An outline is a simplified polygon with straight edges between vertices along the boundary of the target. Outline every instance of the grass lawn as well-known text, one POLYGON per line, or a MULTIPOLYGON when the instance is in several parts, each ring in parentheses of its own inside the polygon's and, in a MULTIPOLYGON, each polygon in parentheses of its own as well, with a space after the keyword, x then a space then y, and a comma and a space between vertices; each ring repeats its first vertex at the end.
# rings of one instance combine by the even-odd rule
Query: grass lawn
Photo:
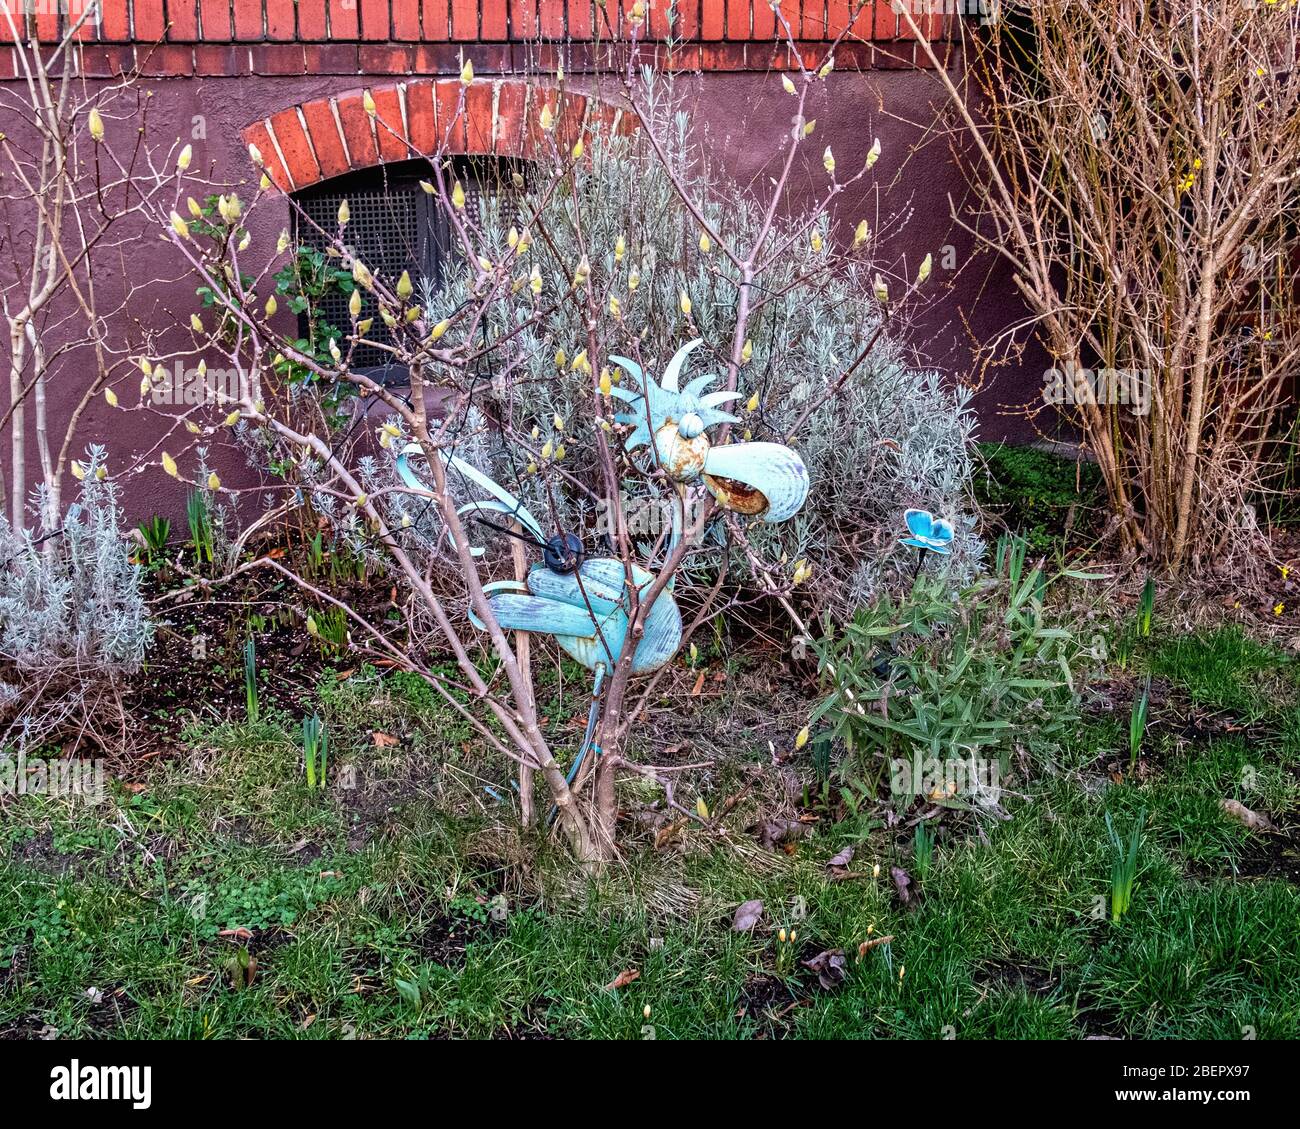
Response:
MULTIPOLYGON (((275 713, 256 724, 193 724, 184 737, 189 755, 145 764, 114 782, 100 805, 6 796, 0 817, 0 1035, 77 1037, 908 1038, 1294 1038, 1300 1035, 1300 901, 1294 828, 1299 797, 1300 715, 1295 661, 1230 631, 1152 640, 1084 702, 1083 720, 1062 749, 1025 749, 1003 802, 1009 821, 960 824, 938 843, 919 895, 903 905, 889 876, 895 862, 919 878, 910 833, 881 827, 855 835, 854 878, 831 877, 825 864, 845 843, 845 828, 823 822, 788 851, 763 849, 746 829, 756 810, 740 804, 721 837, 694 831, 661 852, 633 832, 625 862, 592 881, 573 876, 558 848, 526 841, 482 788, 500 787, 455 719, 407 681, 363 670, 323 686, 318 705, 333 738, 330 790, 311 793, 303 782, 297 723, 275 713), (1146 828, 1132 909, 1116 924, 1109 917, 1111 850, 1104 817, 1124 836, 1144 811, 1146 828), (1128 719, 1134 684, 1151 673, 1151 722, 1136 770, 1129 767, 1128 719), (1283 833, 1261 837, 1223 814, 1224 798, 1273 814, 1283 833), (846 953, 843 981, 826 988, 802 962, 829 948, 846 953), (766 909, 753 933, 731 931, 736 905, 757 897, 766 909), (860 956, 860 942, 893 936, 860 956)), ((723 795, 750 762, 771 763, 766 742, 739 743, 714 782, 723 795)))

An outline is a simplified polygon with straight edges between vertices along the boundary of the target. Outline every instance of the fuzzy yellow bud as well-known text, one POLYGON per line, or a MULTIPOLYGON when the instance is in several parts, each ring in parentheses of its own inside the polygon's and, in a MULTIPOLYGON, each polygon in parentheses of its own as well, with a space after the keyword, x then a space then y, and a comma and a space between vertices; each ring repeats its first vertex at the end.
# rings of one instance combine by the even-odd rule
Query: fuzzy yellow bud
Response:
POLYGON ((576 268, 574 273, 573 282, 575 287, 584 285, 590 277, 590 265, 586 255, 584 254, 576 268))
POLYGON ((564 350, 561 348, 556 351, 554 358, 554 363, 557 369, 563 369, 566 365, 567 361, 567 357, 564 350))
POLYGON ((554 413, 553 418, 553 427, 558 431, 563 431, 565 426, 565 421, 558 413, 554 413))
POLYGON ((870 169, 874 165, 881 155, 882 149, 880 140, 877 137, 873 142, 872 146, 868 153, 866 160, 866 168, 870 169))
POLYGON ((621 262, 624 257, 626 250, 626 243, 623 235, 619 235, 616 240, 614 251, 615 262, 621 262))
POLYGON ((366 265, 358 259, 353 263, 352 272, 352 276, 354 281, 359 285, 364 287, 369 290, 373 288, 374 283, 373 276, 366 265))
POLYGON ((265 306, 265 313, 268 318, 273 317, 276 313, 278 308, 278 304, 274 295, 270 295, 266 301, 265 306))
POLYGON ((699 817, 703 820, 709 819, 709 808, 702 797, 697 799, 696 807, 696 811, 699 817))
POLYGON ((251 161, 255 166, 261 168, 264 164, 264 159, 262 154, 256 144, 250 143, 248 149, 249 156, 251 161))
POLYGON ((883 305, 888 303, 889 297, 888 287, 879 274, 874 277, 873 286, 873 293, 877 301, 883 305))
POLYGON ((612 384, 609 373, 607 369, 602 369, 599 380, 599 389, 602 396, 609 397, 612 393, 612 384))
POLYGON ((802 135, 806 137, 810 136, 814 131, 816 127, 816 119, 810 119, 802 126, 802 135))
POLYGON ((455 208, 459 210, 463 210, 466 202, 466 195, 463 186, 458 179, 454 186, 452 194, 452 201, 455 208))
POLYGON ((857 224, 854 234, 853 245, 856 248, 861 246, 867 239, 869 235, 869 226, 865 218, 857 224))
POLYGON ((590 371, 590 367, 586 350, 582 349, 574 357, 570 367, 572 371, 586 372, 590 371))
POLYGON ((105 466, 101 465, 96 468, 95 475, 96 479, 101 481, 107 479, 107 471, 105 466))
POLYGON ((802 749, 807 743, 810 735, 808 726, 804 726, 797 734, 795 740, 795 746, 796 750, 802 749))
POLYGON ((221 488, 221 482, 215 470, 209 474, 207 481, 207 486, 210 492, 218 492, 221 488))
POLYGON ((530 273, 529 280, 529 285, 532 293, 536 296, 541 294, 542 290, 543 282, 540 270, 535 263, 530 273))
POLYGON ((645 17, 645 5, 644 0, 635 0, 635 1, 629 13, 629 22, 635 27, 639 27, 644 23, 645 17))
POLYGON ((225 418, 223 422, 225 426, 232 427, 239 422, 240 414, 238 410, 232 410, 225 418))
POLYGON ((556 445, 554 457, 557 462, 561 461, 565 458, 566 450, 565 445, 561 443, 556 445))
POLYGON ((97 143, 102 142, 104 135, 104 124, 102 118, 97 109, 92 107, 89 112, 88 119, 88 126, 91 137, 97 143))
POLYGON ((201 218, 203 214, 201 207, 193 197, 187 197, 187 206, 192 218, 201 218))
POLYGON ((368 498, 365 493, 359 493, 354 500, 355 507, 362 508, 367 504, 368 498))
POLYGON ((238 244, 238 250, 242 252, 248 248, 251 242, 251 233, 246 231, 238 244))
POLYGON ((434 325, 429 335, 430 341, 437 341, 445 333, 449 326, 449 319, 443 319, 434 325))
POLYGON ((119 402, 118 398, 112 388, 106 386, 103 391, 104 398, 110 407, 117 407, 119 402))
POLYGON ((70 465, 70 469, 73 477, 79 481, 85 479, 85 469, 80 462, 74 461, 70 465))
POLYGON ((824 149, 823 160, 823 166, 828 174, 833 174, 835 170, 836 164, 831 147, 829 145, 824 149))
POLYGON ((576 161, 581 159, 585 150, 584 140, 580 137, 573 146, 571 152, 572 159, 576 161))
POLYGON ((512 225, 509 230, 507 238, 507 243, 511 250, 516 249, 519 241, 519 234, 517 228, 512 225))
POLYGON ((629 292, 633 293, 638 289, 640 282, 640 273, 634 268, 629 273, 627 284, 629 292))
POLYGON ((203 333, 204 329, 203 322, 197 313, 191 313, 190 323, 193 331, 197 333, 203 333))
POLYGON ((824 79, 834 70, 834 57, 830 55, 818 72, 818 77, 824 79))
POLYGON ((494 271, 494 265, 491 260, 484 256, 479 256, 477 262, 481 270, 487 273, 494 271))
POLYGON ((711 240, 706 231, 700 234, 699 243, 699 248, 702 253, 707 254, 711 253, 712 247, 711 240))
POLYGON ((753 412, 758 410, 760 403, 759 391, 755 391, 746 403, 745 407, 748 412, 753 412))
POLYGON ((679 292, 679 307, 683 315, 689 318, 691 316, 692 308, 691 300, 684 290, 679 292))
POLYGON ((328 350, 333 360, 336 364, 341 362, 341 352, 335 339, 331 338, 328 344, 328 350))
POLYGON ((788 75, 782 75, 781 81, 783 88, 788 95, 795 95, 797 92, 795 85, 788 75))
POLYGON ((174 232, 183 239, 189 239, 190 235, 188 223, 175 211, 170 212, 171 224, 174 232))
POLYGON ((520 234, 518 247, 517 249, 519 254, 525 254, 531 246, 533 240, 529 229, 525 228, 520 234))
POLYGON ((178 477, 178 467, 174 458, 168 453, 164 451, 161 456, 161 460, 162 466, 166 473, 173 477, 178 477))
POLYGON ((742 346, 740 358, 742 364, 747 364, 751 361, 753 353, 752 340, 746 339, 742 346))
POLYGON ((406 300, 413 294, 413 284, 408 271, 404 270, 401 275, 396 285, 396 292, 399 298, 406 300))
POLYGON ((543 459, 549 459, 554 451, 554 444, 552 440, 548 439, 542 448, 540 454, 543 459))
POLYGON ((549 104, 545 104, 540 112, 539 121, 540 128, 544 131, 549 132, 554 129, 555 121, 554 114, 549 104))
POLYGON ((811 233, 810 240, 810 246, 815 253, 819 253, 823 247, 823 241, 820 231, 815 230, 811 233))
POLYGON ((290 236, 287 230, 281 232, 277 240, 276 250, 277 254, 282 254, 288 249, 290 242, 290 236))
POLYGON ((927 253, 921 264, 917 275, 916 284, 919 288, 929 277, 932 271, 932 255, 927 253))
POLYGON ((367 115, 374 117, 377 112, 377 106, 371 93, 368 89, 363 92, 363 107, 367 115))
POLYGON ((267 174, 263 172, 259 179, 259 188, 263 191, 270 189, 272 183, 267 174))
POLYGON ((176 164, 177 170, 183 172, 190 166, 192 158, 192 145, 186 144, 178 155, 176 164))
POLYGON ((466 86, 471 85, 474 80, 474 70, 472 60, 466 59, 461 71, 460 78, 461 83, 466 86))
POLYGON ((621 304, 619 298, 615 295, 611 294, 609 300, 609 312, 611 317, 617 320, 621 318, 621 304))
POLYGON ((337 220, 340 227, 346 226, 350 219, 350 211, 347 200, 345 199, 340 202, 337 214, 337 220))
POLYGON ((426 180, 421 180, 419 184, 422 190, 428 195, 433 195, 437 192, 435 186, 430 182, 426 180))
POLYGON ((362 301, 359 289, 354 287, 350 296, 348 304, 349 313, 353 319, 359 317, 362 307, 362 301))

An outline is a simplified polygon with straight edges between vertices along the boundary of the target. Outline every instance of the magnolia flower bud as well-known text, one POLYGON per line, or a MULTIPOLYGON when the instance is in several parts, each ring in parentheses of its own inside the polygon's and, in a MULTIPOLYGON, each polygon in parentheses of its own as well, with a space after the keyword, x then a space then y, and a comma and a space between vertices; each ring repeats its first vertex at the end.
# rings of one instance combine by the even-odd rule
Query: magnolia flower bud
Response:
POLYGON ((105 387, 103 391, 104 398, 110 407, 114 407, 118 406, 119 401, 113 389, 109 387, 105 387))
POLYGON ((338 209, 337 218, 339 226, 343 227, 350 221, 350 211, 347 200, 345 199, 341 201, 338 209))
POLYGON ((519 234, 517 228, 512 225, 509 230, 507 240, 508 245, 511 250, 516 249, 519 241, 519 234))
POLYGON ((621 262, 625 254, 626 248, 625 239, 623 235, 619 235, 616 240, 614 251, 615 262, 621 262))
POLYGON ((753 351, 752 340, 746 339, 742 346, 740 357, 741 363, 745 364, 749 363, 752 358, 753 351))
POLYGON ((466 202, 466 194, 461 183, 458 179, 454 186, 452 194, 452 201, 455 208, 459 210, 463 210, 466 202))
POLYGON ((612 384, 609 373, 607 369, 602 369, 599 381, 599 389, 602 396, 609 397, 612 393, 612 384))
POLYGON ((711 252, 712 246, 711 241, 706 231, 700 234, 699 243, 699 248, 702 253, 707 254, 711 252))
POLYGON ((789 95, 795 95, 797 92, 795 85, 788 75, 783 74, 781 78, 783 88, 789 95))
POLYGON ((449 319, 443 319, 434 325, 429 335, 429 341, 437 341, 445 333, 449 326, 449 319))
POLYGON ((177 170, 183 172, 190 166, 192 158, 192 145, 186 144, 178 155, 176 164, 177 170))
POLYGON ((617 320, 621 317, 621 305, 620 301, 616 295, 611 294, 609 300, 609 310, 610 316, 617 320))
POLYGON ((540 128, 544 131, 549 132, 554 128, 555 123, 554 114, 549 104, 545 104, 540 112, 539 121, 540 128))
POLYGON ((917 275, 916 284, 918 287, 926 282, 932 271, 932 257, 931 253, 927 253, 921 264, 917 275))
POLYGON ((97 143, 102 142, 104 135, 104 124, 102 118, 97 109, 92 107, 89 112, 88 119, 88 126, 92 139, 97 143))
POLYGON ((571 151, 571 155, 574 161, 580 160, 585 150, 584 140, 580 137, 575 143, 571 151))
POLYGON ((882 304, 887 304, 889 297, 888 289, 886 284, 878 273, 873 280, 873 293, 877 301, 882 304))
POLYGON ((223 422, 226 427, 233 427, 239 421, 240 415, 239 410, 232 410, 225 418, 223 422))
POLYGON ((801 749, 806 745, 809 739, 809 728, 806 724, 797 734, 795 740, 795 746, 796 750, 801 749))
POLYGON ((747 401, 744 409, 749 412, 757 411, 760 405, 760 397, 757 389, 747 401))
POLYGON ((575 270, 573 281, 575 287, 584 285, 590 277, 590 265, 585 253, 581 258, 575 270))
POLYGON ((161 456, 161 460, 162 466, 166 473, 173 477, 178 477, 178 467, 176 462, 170 454, 164 451, 161 456))
POLYGON ((187 207, 192 218, 202 218, 203 213, 201 207, 193 197, 187 197, 187 207))
POLYGON ((629 292, 633 293, 638 289, 640 282, 640 276, 639 272, 634 267, 629 274, 627 282, 629 292))
POLYGON ((371 93, 368 89, 363 92, 363 107, 367 115, 374 117, 377 112, 377 106, 371 93))
POLYGON ((398 297, 404 300, 408 299, 413 294, 413 284, 408 271, 404 270, 401 275, 396 285, 395 290, 398 297))
POLYGON ((833 174, 835 170, 835 160, 830 146, 828 145, 825 150, 823 156, 823 164, 828 174, 833 174))
POLYGON ((834 55, 828 57, 826 61, 818 72, 818 77, 824 79, 834 70, 834 55))
POLYGON ((422 190, 429 195, 433 195, 437 192, 435 186, 427 180, 421 180, 419 184, 422 190))
POLYGON ((857 224, 854 235, 853 246, 856 248, 862 245, 867 239, 869 235, 869 226, 865 218, 857 224))
POLYGON ((818 253, 822 250, 823 242, 820 231, 814 229, 810 237, 810 244, 813 251, 818 253))
POLYGON ((870 169, 876 162, 881 154, 882 149, 880 140, 876 137, 866 159, 866 168, 870 169))
POLYGON ((354 288, 350 296, 348 305, 349 313, 354 320, 359 317, 362 307, 362 301, 359 289, 354 288))
POLYGON ((288 249, 290 242, 290 236, 287 230, 281 232, 278 238, 276 248, 277 254, 282 254, 288 249))
POLYGON ((264 159, 260 150, 256 144, 250 143, 248 149, 250 159, 255 166, 261 168, 264 164, 264 159))
POLYGON ((170 214, 171 224, 175 233, 183 239, 189 239, 190 235, 188 223, 176 212, 173 210, 170 214))
POLYGON ((471 59, 466 59, 460 75, 460 80, 463 85, 467 86, 471 85, 474 80, 474 71, 471 59))
POLYGON ((269 318, 274 316, 278 308, 278 304, 274 295, 270 295, 266 301, 265 306, 265 315, 269 318))
POLYGON ((541 274, 538 267, 535 263, 530 273, 529 280, 529 285, 532 293, 536 296, 541 294, 543 283, 541 274))
POLYGON ((192 313, 190 320, 192 329, 197 333, 203 333, 204 329, 203 322, 197 313, 192 313))
POLYGON ((691 300, 684 290, 679 292, 679 307, 683 315, 689 318, 691 316, 692 308, 691 300))
POLYGON ((74 478, 79 481, 85 479, 85 469, 81 463, 73 460, 70 464, 70 470, 74 478))
POLYGON ((220 490, 221 486, 220 479, 215 471, 209 474, 207 481, 207 486, 210 492, 216 492, 220 490))

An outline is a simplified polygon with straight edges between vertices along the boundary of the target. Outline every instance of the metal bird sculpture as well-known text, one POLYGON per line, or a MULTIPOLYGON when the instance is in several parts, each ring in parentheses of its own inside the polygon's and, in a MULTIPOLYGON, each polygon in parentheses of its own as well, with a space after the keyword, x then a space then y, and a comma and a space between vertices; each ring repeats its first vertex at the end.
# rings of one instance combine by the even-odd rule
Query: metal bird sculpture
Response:
POLYGON ((706 431, 717 424, 739 422, 739 418, 719 409, 742 395, 733 391, 704 392, 718 377, 709 375, 694 378, 683 388, 679 387, 682 369, 689 354, 702 343, 698 338, 681 347, 667 363, 660 382, 649 379, 637 363, 619 355, 609 359, 626 371, 639 388, 635 391, 615 386, 610 393, 628 406, 615 420, 633 427, 624 444, 627 451, 652 446, 658 463, 676 483, 701 481, 723 508, 770 522, 780 522, 796 514, 806 501, 809 483, 801 456, 785 445, 765 442, 748 442, 713 445, 706 431))

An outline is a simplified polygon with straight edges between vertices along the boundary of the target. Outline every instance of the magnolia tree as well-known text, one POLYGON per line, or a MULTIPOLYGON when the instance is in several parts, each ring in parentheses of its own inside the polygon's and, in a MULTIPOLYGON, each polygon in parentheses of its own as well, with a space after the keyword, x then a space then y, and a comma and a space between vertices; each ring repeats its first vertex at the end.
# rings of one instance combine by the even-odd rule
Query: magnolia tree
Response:
MULTIPOLYGON (((1063 411, 1078 424, 1101 470, 1120 542, 1156 563, 1174 568, 1220 564, 1244 548, 1252 558, 1262 549, 1253 508, 1286 478, 1280 471, 1294 458, 1295 392, 1300 353, 1295 281, 1300 254, 1295 217, 1300 187, 1300 8, 1290 3, 1228 4, 1188 0, 1153 6, 1118 0, 1024 0, 970 36, 968 84, 939 68, 935 70, 967 126, 979 216, 961 219, 978 241, 1009 261, 1037 332, 1054 359, 1039 410, 1063 411)), ((902 17, 919 36, 916 19, 905 5, 902 17)))
MULTIPOLYGON (((501 189, 475 206, 447 142, 428 153, 425 188, 449 236, 440 278, 386 277, 352 251, 349 203, 303 248, 286 231, 273 249, 251 239, 251 214, 278 201, 266 176, 253 198, 194 199, 185 169, 150 168, 171 185, 173 204, 157 208, 158 223, 198 276, 209 307, 193 316, 194 345, 230 375, 179 416, 198 446, 229 433, 287 485, 254 525, 305 504, 338 536, 382 560, 401 583, 406 621, 399 634, 270 556, 235 566, 274 568, 347 616, 359 645, 421 675, 490 747, 516 766, 524 822, 541 821, 536 785, 578 859, 591 864, 614 856, 619 774, 654 779, 680 817, 708 822, 709 814, 676 799, 673 771, 636 760, 631 736, 659 678, 696 628, 735 602, 725 579, 741 572, 750 591, 782 606, 801 636, 809 631, 794 590, 819 575, 818 541, 835 514, 819 507, 818 493, 859 495, 864 512, 950 504, 965 486, 967 417, 934 376, 909 369, 885 329, 931 273, 928 254, 902 279, 876 269, 866 222, 833 239, 828 209, 882 159, 878 141, 850 155, 819 145, 806 103, 833 69, 833 53, 780 79, 793 113, 768 192, 744 197, 715 176, 660 76, 636 66, 639 27, 635 7, 621 65, 605 77, 636 129, 621 135, 574 118, 561 80, 533 90, 539 149, 527 169, 501 170, 501 189), (544 730, 531 680, 530 660, 552 641, 591 672, 589 723, 577 750, 557 750, 544 730), (791 214, 789 182, 811 153, 822 182, 815 204, 791 214), (326 325, 315 300, 331 285, 347 296, 347 325, 326 325), (398 386, 357 361, 361 350, 379 350, 404 378, 398 386), (286 299, 307 323, 306 336, 282 331, 286 299), (836 439, 864 452, 851 466, 825 447, 836 439)), ((159 453, 166 472, 223 490, 186 447, 159 453)), ((148 357, 139 366, 142 398, 159 375, 148 357)), ((457 120, 475 76, 466 62, 457 120)), ((126 173, 122 160, 107 150, 100 159, 126 173)))

